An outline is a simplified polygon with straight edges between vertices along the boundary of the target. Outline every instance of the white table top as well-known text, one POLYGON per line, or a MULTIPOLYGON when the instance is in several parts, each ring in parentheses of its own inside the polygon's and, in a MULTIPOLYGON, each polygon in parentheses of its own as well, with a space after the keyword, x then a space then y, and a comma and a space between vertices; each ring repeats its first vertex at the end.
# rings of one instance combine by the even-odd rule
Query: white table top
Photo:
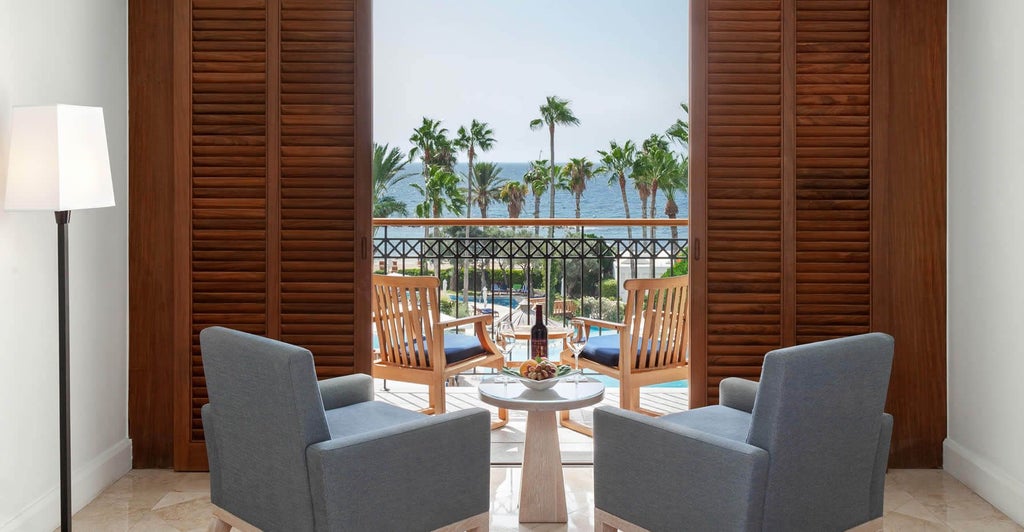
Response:
POLYGON ((484 403, 503 408, 531 411, 558 411, 575 409, 599 403, 603 399, 605 390, 604 384, 594 379, 584 378, 579 382, 573 382, 573 377, 559 381, 553 388, 545 390, 532 390, 518 382, 501 383, 490 379, 484 380, 479 386, 479 396, 484 403))

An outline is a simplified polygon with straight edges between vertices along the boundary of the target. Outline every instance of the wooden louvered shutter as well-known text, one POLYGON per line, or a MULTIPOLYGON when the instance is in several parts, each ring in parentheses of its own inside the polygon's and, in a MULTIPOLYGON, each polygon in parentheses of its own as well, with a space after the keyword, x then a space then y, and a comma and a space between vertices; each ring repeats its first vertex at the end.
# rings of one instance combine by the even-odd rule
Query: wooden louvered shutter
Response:
POLYGON ((188 147, 177 156, 187 160, 177 175, 178 201, 189 206, 178 217, 177 249, 182 257, 178 279, 191 300, 178 300, 178 314, 190 355, 176 392, 175 467, 181 471, 207 468, 200 409, 207 401, 198 334, 205 327, 221 325, 301 345, 312 351, 320 378, 348 374, 369 367, 369 263, 364 255, 370 224, 368 167, 369 157, 369 79, 356 75, 369 72, 369 1, 319 0, 196 0, 176 7, 182 27, 175 29, 179 78, 177 106, 188 107, 187 119, 175 124, 179 142, 188 147), (357 17, 363 31, 357 51, 357 17), (361 158, 361 172, 356 171, 356 158, 361 158), (357 73, 357 62, 367 67, 357 73))
POLYGON ((795 17, 795 263, 795 343, 799 344, 837 337, 870 332, 870 145, 870 13, 868 0, 847 0, 838 2, 797 2, 795 17))
POLYGON ((281 14, 280 91, 280 230, 281 262, 280 281, 280 337, 283 341, 305 346, 315 353, 318 375, 322 378, 351 373, 354 365, 355 261, 356 240, 354 139, 355 135, 355 67, 354 10, 352 1, 283 0, 281 14))
POLYGON ((871 315, 870 140, 870 2, 866 0, 697 0, 694 5, 693 151, 691 212, 693 311, 691 407, 717 402, 719 381, 730 376, 758 378, 765 352, 780 347, 869 331, 871 315))
MULTIPOLYGON (((764 352, 782 345, 782 273, 783 161, 782 9, 779 0, 758 1, 708 0, 706 39, 707 71, 693 74, 696 82, 700 73, 706 76, 706 107, 695 108, 693 119, 706 121, 706 135, 694 141, 694 162, 699 162, 698 151, 706 155, 706 178, 694 177, 692 196, 699 199, 702 188, 705 200, 691 199, 691 229, 694 240, 692 257, 706 261, 693 261, 694 279, 706 278, 706 290, 695 291, 692 305, 699 305, 691 336, 694 350, 707 349, 699 356, 694 356, 693 379, 698 389, 702 379, 707 385, 707 401, 716 402, 718 382, 728 376, 758 377, 764 352)), ((700 394, 691 393, 691 401, 695 407, 700 394)))
POLYGON ((176 442, 176 468, 198 469, 205 445, 200 409, 207 399, 199 341, 200 330, 215 324, 266 336, 267 332, 267 267, 267 113, 266 10, 255 2, 225 4, 214 0, 195 0, 191 16, 191 110, 189 215, 191 311, 189 317, 190 348, 187 442, 176 442))

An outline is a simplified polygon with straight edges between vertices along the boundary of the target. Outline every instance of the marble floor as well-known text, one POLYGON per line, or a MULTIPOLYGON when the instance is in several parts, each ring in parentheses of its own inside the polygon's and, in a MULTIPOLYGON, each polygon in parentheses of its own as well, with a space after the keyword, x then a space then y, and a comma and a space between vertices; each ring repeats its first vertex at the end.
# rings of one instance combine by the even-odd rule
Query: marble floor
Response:
MULTIPOLYGON (((73 524, 77 531, 205 531, 210 517, 208 474, 202 473, 177 473, 165 470, 132 470, 74 516, 73 524)), ((886 477, 884 528, 888 531, 1024 531, 1024 530, 961 483, 941 470, 892 470, 886 477)), ((586 466, 567 466, 565 470, 566 494, 569 516, 568 525, 518 525, 517 513, 521 469, 515 467, 492 467, 491 472, 491 531, 536 531, 593 530, 593 468, 586 466)))

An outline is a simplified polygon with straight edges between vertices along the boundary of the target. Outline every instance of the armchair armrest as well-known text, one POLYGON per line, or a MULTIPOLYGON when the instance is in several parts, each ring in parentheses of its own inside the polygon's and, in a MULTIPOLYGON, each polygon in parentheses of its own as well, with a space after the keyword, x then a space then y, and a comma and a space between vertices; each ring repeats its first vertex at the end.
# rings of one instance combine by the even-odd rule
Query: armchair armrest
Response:
POLYGON ((736 377, 731 377, 721 380, 719 387, 719 404, 749 413, 753 413, 752 412, 758 389, 760 383, 736 377))
POLYGON ((602 328, 613 329, 620 333, 624 331, 626 327, 626 324, 592 318, 578 317, 577 319, 588 326, 595 326, 602 328))
POLYGON ((436 323, 443 329, 447 329, 480 322, 487 324, 493 321, 493 315, 483 314, 457 318, 449 320, 442 320, 436 323))
POLYGON ((357 403, 373 400, 374 394, 372 377, 364 374, 354 374, 322 380, 318 384, 325 410, 331 410, 357 403))
POLYGON ((743 443, 613 407, 598 407, 594 412, 594 470, 596 507, 649 530, 761 530, 769 457, 765 450, 743 443), (656 502, 665 500, 673 501, 670 512, 656 502))
POLYGON ((489 510, 490 415, 485 409, 473 408, 451 413, 433 416, 379 430, 311 445, 306 452, 317 530, 432 530, 489 510))

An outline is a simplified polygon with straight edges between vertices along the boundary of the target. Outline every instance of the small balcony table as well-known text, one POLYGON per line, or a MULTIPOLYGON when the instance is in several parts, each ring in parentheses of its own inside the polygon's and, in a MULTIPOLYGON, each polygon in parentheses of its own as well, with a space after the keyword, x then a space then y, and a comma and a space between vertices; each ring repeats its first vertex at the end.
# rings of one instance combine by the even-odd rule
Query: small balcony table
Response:
POLYGON ((583 378, 577 383, 570 376, 548 390, 532 390, 517 382, 502 383, 489 378, 479 385, 479 396, 484 403, 503 408, 527 411, 527 423, 526 427, 519 514, 519 523, 567 523, 567 514, 564 483, 557 429, 556 413, 599 403, 604 398, 605 387, 601 382, 588 378, 583 378))

